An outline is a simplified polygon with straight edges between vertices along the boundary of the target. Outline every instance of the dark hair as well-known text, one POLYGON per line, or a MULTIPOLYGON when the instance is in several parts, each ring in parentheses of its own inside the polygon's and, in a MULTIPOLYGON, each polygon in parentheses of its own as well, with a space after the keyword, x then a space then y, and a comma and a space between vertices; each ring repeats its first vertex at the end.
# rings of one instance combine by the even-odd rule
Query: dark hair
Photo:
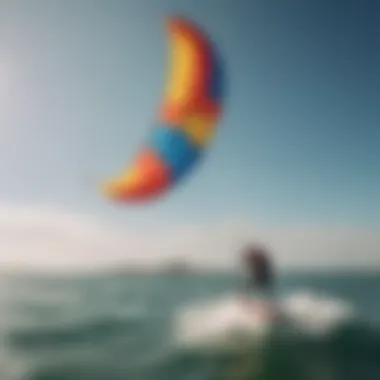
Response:
POLYGON ((269 256, 269 252, 268 251, 264 246, 257 244, 253 245, 251 245, 247 247, 243 250, 243 260, 248 261, 250 261, 260 257, 269 256))
POLYGON ((259 285, 265 285, 267 286, 273 282, 273 270, 271 261, 269 255, 268 249, 261 245, 256 244, 246 247, 243 252, 243 261, 245 266, 247 267, 254 277, 255 283, 259 285))

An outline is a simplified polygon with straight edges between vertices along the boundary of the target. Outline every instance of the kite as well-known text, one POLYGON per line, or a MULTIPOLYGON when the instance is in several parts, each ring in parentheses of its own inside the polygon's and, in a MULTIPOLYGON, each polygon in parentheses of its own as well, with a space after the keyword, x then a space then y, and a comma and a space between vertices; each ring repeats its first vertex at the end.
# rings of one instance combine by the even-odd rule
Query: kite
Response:
POLYGON ((131 165, 118 177, 105 183, 102 189, 105 196, 113 200, 123 202, 141 202, 152 200, 169 192, 188 175, 198 163, 210 146, 215 136, 222 113, 224 96, 224 71, 219 53, 214 45, 202 30, 195 24, 182 17, 175 16, 168 19, 167 26, 171 52, 168 81, 157 119, 157 123, 152 130, 147 140, 138 153, 131 165))

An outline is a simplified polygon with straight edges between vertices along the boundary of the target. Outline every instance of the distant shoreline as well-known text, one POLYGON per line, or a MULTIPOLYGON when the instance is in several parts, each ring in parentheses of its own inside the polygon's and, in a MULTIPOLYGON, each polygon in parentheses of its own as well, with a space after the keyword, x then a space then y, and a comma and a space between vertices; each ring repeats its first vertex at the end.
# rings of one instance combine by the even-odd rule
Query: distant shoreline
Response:
MULTIPOLYGON (((0 277, 11 277, 36 278, 91 278, 124 277, 148 276, 171 277, 214 276, 226 276, 231 277, 240 276, 242 272, 236 269, 230 270, 225 269, 203 268, 189 266, 185 268, 186 270, 176 271, 171 268, 135 267, 128 267, 121 268, 88 268, 85 270, 66 270, 32 269, 9 267, 0 267, 0 277)), ((362 277, 360 276, 380 277, 380 268, 344 268, 331 268, 328 267, 324 268, 294 268, 278 269, 278 278, 293 276, 302 277, 311 275, 316 276, 332 277, 337 276, 362 277)))

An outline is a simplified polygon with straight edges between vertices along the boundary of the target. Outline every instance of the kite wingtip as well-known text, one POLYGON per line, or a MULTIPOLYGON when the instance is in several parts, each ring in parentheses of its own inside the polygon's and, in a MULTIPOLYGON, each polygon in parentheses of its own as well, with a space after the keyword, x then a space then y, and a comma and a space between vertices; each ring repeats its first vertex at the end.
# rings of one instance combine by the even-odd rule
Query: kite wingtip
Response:
POLYGON ((117 188, 113 185, 115 184, 107 182, 105 183, 100 184, 99 189, 100 194, 104 196, 105 197, 112 199, 116 199, 117 197, 117 188))
POLYGON ((189 19, 183 15, 179 14, 170 14, 172 15, 167 15, 165 18, 165 23, 167 27, 171 30, 181 30, 188 29, 192 23, 189 19))

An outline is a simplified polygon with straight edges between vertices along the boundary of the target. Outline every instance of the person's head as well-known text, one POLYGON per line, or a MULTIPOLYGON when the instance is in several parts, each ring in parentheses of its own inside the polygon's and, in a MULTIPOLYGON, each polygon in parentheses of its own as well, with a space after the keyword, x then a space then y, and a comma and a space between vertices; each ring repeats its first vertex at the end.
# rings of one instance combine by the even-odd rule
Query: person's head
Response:
POLYGON ((251 245, 245 248, 242 255, 242 259, 243 265, 252 267, 253 266, 259 266, 263 264, 264 263, 268 262, 269 258, 269 254, 267 250, 267 249, 260 245, 256 244, 255 245, 251 245))
POLYGON ((249 245, 243 252, 242 259, 243 263, 243 267, 249 272, 251 277, 253 274, 256 284, 261 285, 269 285, 273 283, 273 268, 271 260, 269 256, 268 250, 264 247, 260 245, 249 245))

